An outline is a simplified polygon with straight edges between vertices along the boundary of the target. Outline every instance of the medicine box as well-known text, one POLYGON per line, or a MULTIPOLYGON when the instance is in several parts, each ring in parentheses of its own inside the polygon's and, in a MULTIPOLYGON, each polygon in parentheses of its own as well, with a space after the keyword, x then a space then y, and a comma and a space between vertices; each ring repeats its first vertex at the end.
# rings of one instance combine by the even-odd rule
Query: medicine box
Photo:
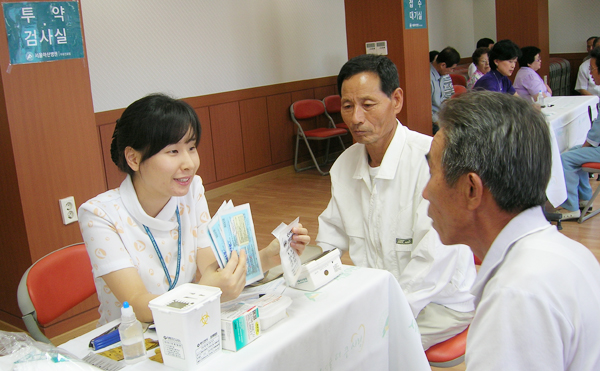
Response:
POLYGON ((323 253, 314 260, 303 264, 301 270, 299 277, 296 283, 293 287, 297 289, 308 291, 314 291, 335 279, 342 272, 342 266, 340 258, 340 252, 337 248, 323 253))
POLYGON ((168 292, 150 301, 149 306, 152 312, 159 341, 162 356, 165 365, 181 370, 195 370, 199 364, 214 355, 219 353, 221 349, 221 321, 220 300, 221 292, 219 288, 188 283, 179 286, 168 292))
POLYGON ((237 351, 248 344, 253 341, 261 335, 261 328, 259 320, 259 311, 257 306, 244 303, 236 303, 231 305, 223 305, 221 309, 221 320, 222 348, 226 350, 237 351))

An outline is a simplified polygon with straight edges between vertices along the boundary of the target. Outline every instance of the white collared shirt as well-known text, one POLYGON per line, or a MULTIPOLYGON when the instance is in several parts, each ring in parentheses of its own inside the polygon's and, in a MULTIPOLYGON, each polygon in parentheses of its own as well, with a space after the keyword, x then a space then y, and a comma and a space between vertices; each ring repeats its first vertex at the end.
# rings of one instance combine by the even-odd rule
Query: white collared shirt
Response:
POLYGON ((202 182, 199 176, 194 177, 188 194, 182 197, 172 197, 158 215, 154 218, 147 215, 139 203, 129 174, 119 188, 107 191, 81 205, 79 209, 79 221, 82 235, 90 258, 100 305, 99 310, 101 316, 98 325, 104 324, 120 317, 121 304, 107 286, 101 276, 121 269, 135 267, 149 292, 153 294, 161 294, 168 291, 169 285, 161 263, 150 240, 143 227, 144 224, 149 228, 160 250, 172 280, 175 278, 177 266, 178 234, 178 226, 175 210, 179 205, 181 225, 181 241, 182 247, 180 269, 177 285, 193 282, 197 270, 196 257, 196 249, 211 246, 204 226, 210 219, 202 182))
POLYGON ((560 233, 545 219, 541 207, 534 207, 524 211, 510 221, 494 241, 483 261, 472 291, 476 298, 477 309, 468 333, 466 359, 467 370, 570 370, 585 371, 600 370, 600 265, 592 253, 584 246, 560 233))
POLYGON ((415 316, 431 301, 461 312, 473 311, 473 297, 469 292, 476 275, 472 253, 466 245, 444 246, 431 225, 431 219, 427 216, 428 202, 422 198, 422 192, 429 178, 428 165, 424 155, 428 153, 432 138, 410 130, 398 123, 395 134, 388 148, 372 185, 369 170, 367 151, 363 144, 355 144, 343 152, 331 169, 332 197, 327 208, 319 217, 319 231, 315 242, 325 250, 337 248, 350 251, 350 256, 355 265, 388 270, 396 277, 400 284, 415 316))

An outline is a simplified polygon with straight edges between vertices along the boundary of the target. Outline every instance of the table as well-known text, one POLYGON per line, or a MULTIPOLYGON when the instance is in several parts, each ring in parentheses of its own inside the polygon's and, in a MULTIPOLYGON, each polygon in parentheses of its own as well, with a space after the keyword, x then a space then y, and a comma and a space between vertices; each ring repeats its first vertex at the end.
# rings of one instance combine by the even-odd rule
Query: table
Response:
POLYGON ((592 119, 596 117, 598 112, 596 106, 599 101, 599 96, 561 96, 545 98, 546 107, 541 110, 546 116, 557 139, 559 149, 561 153, 574 146, 583 144, 586 138, 587 133, 591 127, 591 123, 588 111, 591 107, 592 119), (553 107, 548 107, 548 105, 553 105, 553 107))
POLYGON ((597 114, 596 106, 599 100, 598 96, 561 96, 545 98, 546 107, 541 110, 543 112, 551 129, 552 151, 552 160, 551 177, 546 192, 547 197, 551 204, 556 207, 560 206, 566 199, 567 195, 566 186, 564 180, 564 174, 560 154, 573 146, 577 144, 582 144, 585 140, 587 133, 591 126, 590 118, 588 112, 590 106, 594 119, 597 114))
MULTIPOLYGON (((288 288, 283 293, 294 300, 288 309, 288 317, 264 331, 260 337, 237 352, 223 351, 200 366, 198 370, 376 370, 431 370, 421 345, 418 327, 403 293, 392 274, 383 270, 345 266, 343 272, 333 281, 315 292, 309 292, 288 288)), ((81 358, 89 353, 88 343, 93 338, 115 324, 112 322, 61 345, 66 350, 81 358)), ((124 370, 173 370, 165 365, 147 360, 128 367, 124 370)), ((156 338, 156 332, 145 335, 156 338)))

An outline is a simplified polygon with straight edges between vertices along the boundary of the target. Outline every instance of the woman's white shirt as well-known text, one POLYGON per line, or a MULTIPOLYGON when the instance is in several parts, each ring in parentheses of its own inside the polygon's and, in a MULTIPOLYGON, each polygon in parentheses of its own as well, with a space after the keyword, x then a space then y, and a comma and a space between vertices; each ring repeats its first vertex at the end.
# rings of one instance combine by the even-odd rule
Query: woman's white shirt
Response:
POLYGON ((175 278, 177 266, 178 234, 178 225, 175 210, 179 207, 181 224, 181 254, 180 271, 177 285, 194 281, 197 268, 196 259, 196 249, 210 246, 210 241, 206 229, 206 223, 210 220, 210 216, 201 179, 198 175, 194 177, 188 193, 182 197, 172 197, 156 217, 151 217, 145 213, 139 202, 129 174, 119 188, 107 191, 88 201, 79 207, 79 221, 82 235, 90 258, 100 305, 99 310, 101 316, 98 326, 120 317, 121 304, 105 283, 101 276, 122 269, 132 267, 136 268, 149 293, 160 295, 168 291, 169 284, 158 256, 149 237, 144 229, 144 225, 149 228, 165 261, 171 280, 175 278))

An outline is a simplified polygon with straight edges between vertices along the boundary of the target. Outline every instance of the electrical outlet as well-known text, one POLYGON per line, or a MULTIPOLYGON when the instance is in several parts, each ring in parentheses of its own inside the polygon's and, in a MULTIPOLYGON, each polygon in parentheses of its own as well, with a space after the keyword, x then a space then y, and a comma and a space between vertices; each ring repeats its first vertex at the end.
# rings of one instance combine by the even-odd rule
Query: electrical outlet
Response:
POLYGON ((70 197, 59 199, 59 203, 63 224, 67 225, 76 221, 78 221, 77 212, 75 201, 73 196, 70 197))

